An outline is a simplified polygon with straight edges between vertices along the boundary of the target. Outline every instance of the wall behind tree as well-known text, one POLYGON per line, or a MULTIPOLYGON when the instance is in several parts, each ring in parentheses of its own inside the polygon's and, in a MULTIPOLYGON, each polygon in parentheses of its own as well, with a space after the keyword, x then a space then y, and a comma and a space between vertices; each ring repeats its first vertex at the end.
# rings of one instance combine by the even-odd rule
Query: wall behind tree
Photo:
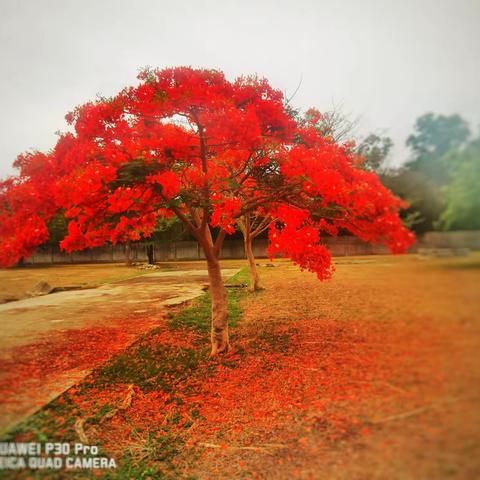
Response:
MULTIPOLYGON (((28 265, 36 264, 89 263, 121 263, 125 261, 125 245, 111 245, 104 247, 86 250, 69 254, 60 251, 58 247, 52 246, 46 246, 39 249, 32 256, 23 262, 28 265)), ((415 253, 420 250, 431 249, 459 249, 480 250, 480 231, 455 231, 451 232, 428 232, 419 236, 417 244, 410 249, 410 253, 415 253)), ((323 239, 333 256, 345 256, 366 255, 389 254, 388 249, 382 245, 373 245, 365 243, 355 237, 349 236, 340 236, 323 239)), ((167 261, 205 259, 203 253, 196 241, 180 241, 165 243, 155 243, 155 258, 157 262, 167 261)), ((240 259, 245 257, 244 245, 240 239, 227 239, 222 249, 221 257, 225 259, 240 259)), ((147 262, 146 243, 136 243, 131 246, 132 250, 131 257, 133 262, 147 262)), ((253 249, 256 258, 268 258, 267 251, 268 239, 260 238, 254 242, 253 249)))

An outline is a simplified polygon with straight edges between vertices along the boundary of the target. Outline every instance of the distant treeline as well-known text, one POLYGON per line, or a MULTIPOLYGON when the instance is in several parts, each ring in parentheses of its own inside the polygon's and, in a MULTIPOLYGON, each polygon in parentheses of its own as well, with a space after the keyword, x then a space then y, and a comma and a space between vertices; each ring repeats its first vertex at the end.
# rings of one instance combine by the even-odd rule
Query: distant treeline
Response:
POLYGON ((409 202, 410 206, 404 213, 404 220, 419 233, 432 230, 471 230, 480 229, 480 135, 473 135, 467 122, 458 115, 445 116, 428 113, 418 118, 415 124, 414 131, 407 139, 407 144, 411 151, 411 156, 403 167, 393 170, 380 169, 382 181, 395 193, 409 202))

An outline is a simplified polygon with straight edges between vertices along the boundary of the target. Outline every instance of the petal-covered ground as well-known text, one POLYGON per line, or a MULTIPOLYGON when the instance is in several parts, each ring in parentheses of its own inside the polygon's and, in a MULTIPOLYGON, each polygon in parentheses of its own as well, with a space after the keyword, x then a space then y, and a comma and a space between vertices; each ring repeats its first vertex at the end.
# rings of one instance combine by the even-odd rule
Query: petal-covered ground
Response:
MULTIPOLYGON (((479 300, 480 258, 474 255, 466 259, 422 260, 414 256, 346 258, 337 260, 335 279, 324 283, 284 262, 277 268, 261 268, 264 290, 254 295, 236 287, 229 290, 234 352, 215 361, 208 359, 208 296, 194 302, 193 306, 179 311, 163 324, 9 434, 6 439, 28 440, 85 441, 100 445, 104 453, 114 457, 120 465, 118 471, 97 473, 106 478, 139 478, 392 479, 471 479, 480 477, 480 335, 479 300)), ((44 472, 46 478, 72 478, 76 473, 44 472)))
MULTIPOLYGON (((9 269, 1 272, 0 279, 14 285, 22 277, 24 283, 32 283, 42 278, 54 286, 66 281, 70 273, 70 283, 80 282, 99 272, 103 275, 110 275, 111 282, 95 288, 80 290, 64 291, 43 296, 38 296, 0 305, 0 433, 34 412, 83 378, 95 368, 102 365, 115 354, 123 351, 143 334, 162 323, 168 306, 182 303, 204 294, 203 286, 208 278, 203 262, 165 264, 157 271, 139 276, 137 268, 119 265, 45 266, 9 269), (129 270, 131 279, 120 279, 129 270), (189 270, 180 269, 188 265, 189 270)), ((239 269, 226 268, 221 273, 227 278, 235 274, 239 269)))

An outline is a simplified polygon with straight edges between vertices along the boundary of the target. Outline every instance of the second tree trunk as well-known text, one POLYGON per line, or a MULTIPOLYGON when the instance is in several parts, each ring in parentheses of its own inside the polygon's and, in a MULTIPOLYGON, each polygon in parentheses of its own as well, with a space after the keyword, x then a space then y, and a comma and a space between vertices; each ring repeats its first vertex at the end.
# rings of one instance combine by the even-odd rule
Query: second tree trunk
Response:
POLYGON ((254 255, 253 255, 251 238, 249 235, 245 235, 244 239, 245 247, 245 251, 246 255, 249 265, 249 269, 251 280, 251 288, 253 291, 257 291, 261 289, 259 275, 256 267, 256 263, 254 255))

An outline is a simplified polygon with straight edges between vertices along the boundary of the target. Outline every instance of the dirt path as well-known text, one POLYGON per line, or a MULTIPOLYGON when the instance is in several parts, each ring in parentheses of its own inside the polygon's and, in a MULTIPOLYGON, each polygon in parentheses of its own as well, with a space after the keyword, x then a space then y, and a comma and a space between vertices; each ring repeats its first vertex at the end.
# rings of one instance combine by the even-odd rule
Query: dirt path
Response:
POLYGON ((17 267, 5 269, 0 269, 0 304, 29 297, 28 293, 41 281, 46 281, 54 287, 66 287, 73 286, 94 288, 103 284, 126 280, 144 274, 145 270, 122 264, 115 264, 105 263, 103 264, 72 264, 50 265, 39 265, 24 267, 17 267))
MULTIPOLYGON (((87 290, 61 292, 0 305, 1 340, 0 345, 0 433, 33 412, 82 378, 94 368, 131 343, 140 335, 159 324, 163 317, 166 306, 178 304, 200 295, 207 280, 207 271, 199 269, 199 264, 192 265, 196 270, 174 270, 157 272, 87 290)), ((222 271, 226 278, 233 275, 239 270, 230 268, 222 271)))

